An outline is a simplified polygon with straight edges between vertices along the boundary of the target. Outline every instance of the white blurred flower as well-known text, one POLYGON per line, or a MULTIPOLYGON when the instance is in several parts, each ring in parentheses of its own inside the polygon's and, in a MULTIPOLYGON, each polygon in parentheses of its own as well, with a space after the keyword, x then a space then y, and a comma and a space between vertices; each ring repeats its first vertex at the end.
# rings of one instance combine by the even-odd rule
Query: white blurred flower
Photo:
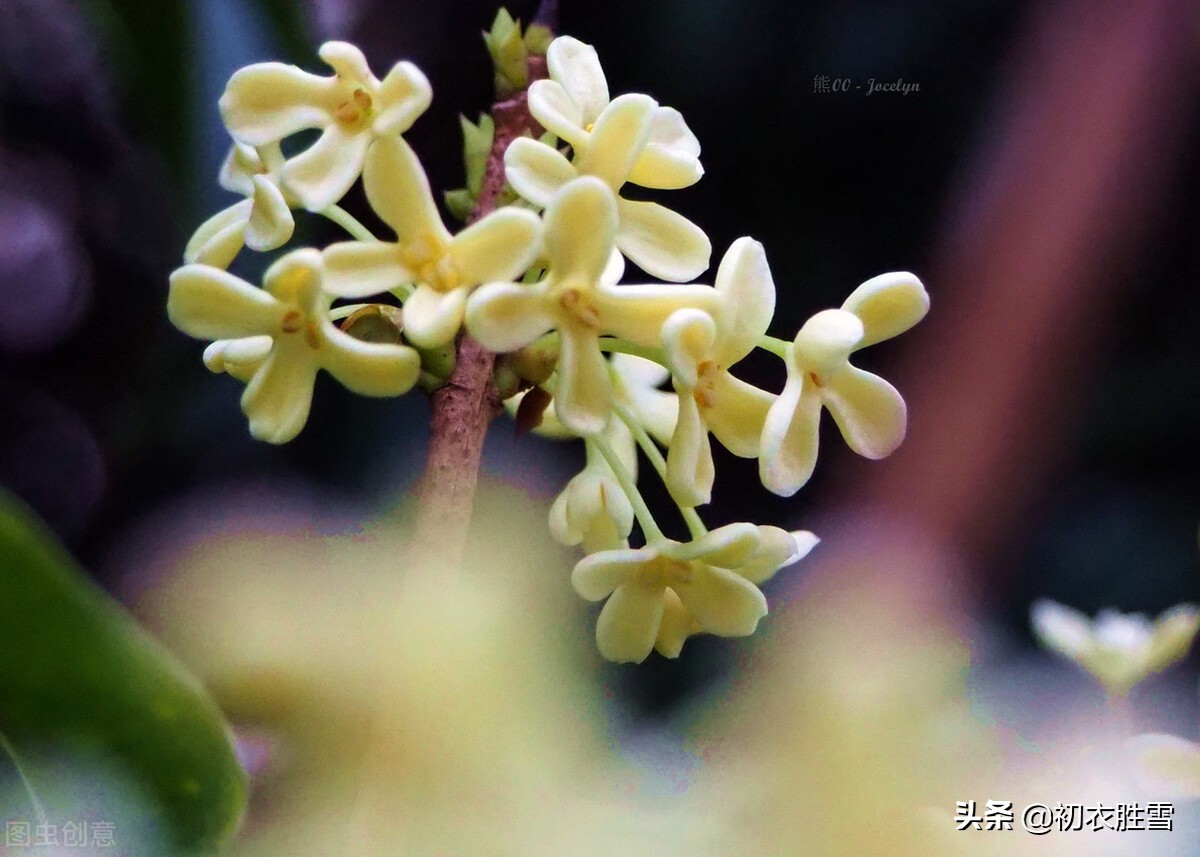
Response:
POLYGON ((1031 610, 1032 627, 1040 642, 1049 649, 1079 664, 1105 686, 1109 693, 1120 696, 1150 675, 1164 669, 1185 656, 1200 626, 1200 610, 1191 605, 1177 605, 1152 621, 1142 614, 1124 614, 1111 610, 1101 611, 1094 620, 1073 609, 1049 600, 1035 602, 1031 610))

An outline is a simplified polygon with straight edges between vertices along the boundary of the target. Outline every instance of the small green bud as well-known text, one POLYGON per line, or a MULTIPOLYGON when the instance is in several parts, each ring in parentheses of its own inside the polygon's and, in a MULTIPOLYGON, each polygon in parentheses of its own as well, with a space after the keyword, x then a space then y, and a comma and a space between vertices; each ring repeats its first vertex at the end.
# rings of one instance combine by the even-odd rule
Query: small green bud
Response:
POLYGON ((444 200, 447 208, 453 217, 464 223, 469 217, 477 204, 477 200, 467 187, 444 192, 444 200))
POLYGON ((494 64, 496 92, 500 96, 506 96, 525 88, 528 83, 527 52, 519 21, 515 21, 505 8, 501 8, 497 14, 490 31, 484 33, 483 37, 494 64))
POLYGON ((526 49, 530 55, 545 56, 549 46, 554 38, 553 32, 546 26, 534 23, 530 25, 525 32, 524 41, 526 49))
POLYGON ((478 197, 485 174, 488 157, 493 143, 495 130, 494 121, 490 114, 481 114, 477 124, 473 124, 464 116, 460 116, 460 126, 462 131, 464 147, 464 161, 466 173, 466 187, 474 197, 478 197))
POLYGON ((402 312, 400 308, 384 304, 371 304, 357 310, 343 320, 341 327, 343 331, 358 340, 373 343, 398 344, 402 342, 401 332, 403 328, 402 312))
POLYGON ((416 348, 421 357, 422 370, 427 373, 439 379, 444 382, 450 378, 456 365, 456 356, 455 343, 451 342, 443 346, 429 349, 416 348))
POLYGON ((529 345, 509 355, 507 362, 520 377, 533 384, 542 384, 548 380, 557 366, 559 355, 559 337, 557 332, 550 332, 529 345))
POLYGON ((511 355, 500 355, 495 364, 494 377, 494 383, 500 400, 506 400, 530 386, 514 368, 510 359, 511 355))

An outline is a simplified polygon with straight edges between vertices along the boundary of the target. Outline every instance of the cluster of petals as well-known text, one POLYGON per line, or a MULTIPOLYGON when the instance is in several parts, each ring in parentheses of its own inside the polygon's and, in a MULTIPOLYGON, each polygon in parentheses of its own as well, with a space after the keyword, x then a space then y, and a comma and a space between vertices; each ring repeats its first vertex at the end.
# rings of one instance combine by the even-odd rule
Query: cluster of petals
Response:
POLYGON ((817 542, 808 532, 794 535, 778 528, 735 522, 686 543, 661 538, 643 548, 606 550, 584 557, 575 567, 571 578, 579 595, 593 602, 607 599, 597 623, 597 642, 602 655, 616 662, 641 662, 655 649, 666 657, 677 657, 689 635, 702 632, 731 637, 751 635, 767 611, 767 602, 758 586, 782 567, 796 561, 817 542))
MULTIPOLYGON (((529 138, 516 139, 505 152, 505 173, 511 185, 521 196, 539 207, 546 207, 560 189, 579 176, 592 176, 604 181, 615 194, 628 182, 651 189, 678 189, 696 183, 703 173, 699 160, 700 145, 677 110, 661 106, 646 94, 626 94, 610 100, 607 82, 594 48, 565 35, 554 40, 547 51, 548 79, 531 84, 528 94, 529 111, 542 125, 572 147, 570 160, 555 147, 529 138)), ((681 282, 694 279, 707 268, 712 246, 703 231, 689 220, 658 203, 618 198, 615 245, 628 259, 648 273, 663 280, 681 282)))
POLYGON ((208 367, 218 371, 228 371, 247 383, 241 403, 255 438, 281 444, 295 437, 308 419, 316 373, 323 368, 354 392, 369 396, 395 396, 410 390, 420 372, 420 354, 406 345, 364 342, 341 331, 330 319, 331 296, 322 290, 323 264, 320 252, 304 248, 284 256, 267 270, 262 290, 218 268, 201 264, 186 265, 172 273, 168 303, 169 317, 180 330, 195 337, 216 340, 205 355, 208 367))

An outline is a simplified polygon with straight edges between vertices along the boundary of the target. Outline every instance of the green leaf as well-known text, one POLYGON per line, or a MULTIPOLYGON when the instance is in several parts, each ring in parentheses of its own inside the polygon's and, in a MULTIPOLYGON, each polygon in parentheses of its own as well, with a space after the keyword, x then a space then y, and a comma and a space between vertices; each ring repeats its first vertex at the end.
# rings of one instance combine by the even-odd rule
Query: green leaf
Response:
POLYGON ((476 197, 466 188, 459 188, 449 191, 445 191, 443 195, 445 203, 451 215, 464 224, 473 211, 476 205, 476 197))
POLYGON ((466 173, 466 187, 474 197, 478 197, 485 176, 487 163, 494 138, 494 118, 489 114, 481 114, 478 124, 473 124, 464 116, 460 115, 460 124, 463 136, 464 152, 464 161, 466 173))
MULTIPOLYGON (((42 523, 9 495, 0 490, 0 736, 8 753, 0 753, 0 774, 12 756, 28 785, 53 812, 54 796, 86 783, 85 812, 92 819, 119 818, 133 800, 138 804, 137 820, 175 854, 210 853, 235 830, 245 805, 246 779, 235 755, 229 731, 217 707, 196 680, 138 626, 125 610, 85 575, 42 523)), ((131 831, 116 830, 116 845, 122 849, 131 831)))
POLYGON ((500 8, 490 30, 482 35, 492 60, 495 72, 495 83, 497 94, 502 97, 523 89, 528 83, 527 53, 521 30, 520 22, 513 19, 506 9, 500 8))

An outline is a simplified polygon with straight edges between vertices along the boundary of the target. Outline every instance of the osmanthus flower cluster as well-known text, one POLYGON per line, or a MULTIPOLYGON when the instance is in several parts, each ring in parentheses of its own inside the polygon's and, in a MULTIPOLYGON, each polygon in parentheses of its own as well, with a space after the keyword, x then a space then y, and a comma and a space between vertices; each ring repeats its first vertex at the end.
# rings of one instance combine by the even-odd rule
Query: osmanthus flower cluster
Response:
POLYGON ((234 74, 219 105, 233 143, 220 183, 245 198, 200 226, 170 284, 169 315, 180 330, 211 342, 204 363, 245 383, 242 405, 255 437, 278 444, 296 437, 308 417, 315 377, 321 368, 364 396, 393 396, 446 382, 445 356, 465 332, 499 356, 496 384, 523 425, 584 441, 587 463, 552 505, 550 531, 556 539, 586 551, 571 577, 581 596, 605 603, 596 628, 599 648, 610 660, 641 661, 653 650, 674 658, 692 633, 748 636, 768 609, 759 585, 814 546, 813 534, 739 522, 708 531, 695 509, 711 500, 715 474, 710 436, 737 456, 757 460, 764 486, 785 497, 803 487, 814 469, 821 409, 828 409, 851 448, 870 459, 886 456, 902 442, 906 426, 905 402, 889 383, 850 364, 851 353, 914 326, 928 310, 927 292, 911 273, 886 274, 863 283, 839 308, 817 313, 789 342, 766 335, 774 315, 775 288, 763 245, 746 236, 727 248, 710 283, 689 282, 708 269, 712 246, 701 228, 665 205, 625 195, 627 185, 662 191, 688 187, 703 175, 698 141, 679 112, 639 93, 612 96, 594 48, 568 36, 543 45, 549 78, 528 84, 528 112, 548 133, 515 139, 502 154, 511 205, 479 207, 462 230, 448 228, 417 155, 402 136, 431 104, 431 85, 413 64, 401 61, 379 80, 355 46, 330 41, 319 52, 333 74, 319 75, 277 63, 254 64, 234 74), (261 289, 226 271, 244 247, 263 252, 284 247, 293 234, 293 212, 302 209, 326 216, 344 228, 353 240, 287 252, 268 269, 261 289), (665 537, 637 487, 638 450, 674 498, 691 538, 682 542, 665 537), (737 377, 737 365, 757 347, 784 360, 787 379, 779 395, 737 377), (378 238, 337 204, 360 176, 369 205, 393 234, 378 238), (661 282, 624 283, 625 259, 661 282), (315 128, 321 134, 297 152, 292 136, 315 128))

